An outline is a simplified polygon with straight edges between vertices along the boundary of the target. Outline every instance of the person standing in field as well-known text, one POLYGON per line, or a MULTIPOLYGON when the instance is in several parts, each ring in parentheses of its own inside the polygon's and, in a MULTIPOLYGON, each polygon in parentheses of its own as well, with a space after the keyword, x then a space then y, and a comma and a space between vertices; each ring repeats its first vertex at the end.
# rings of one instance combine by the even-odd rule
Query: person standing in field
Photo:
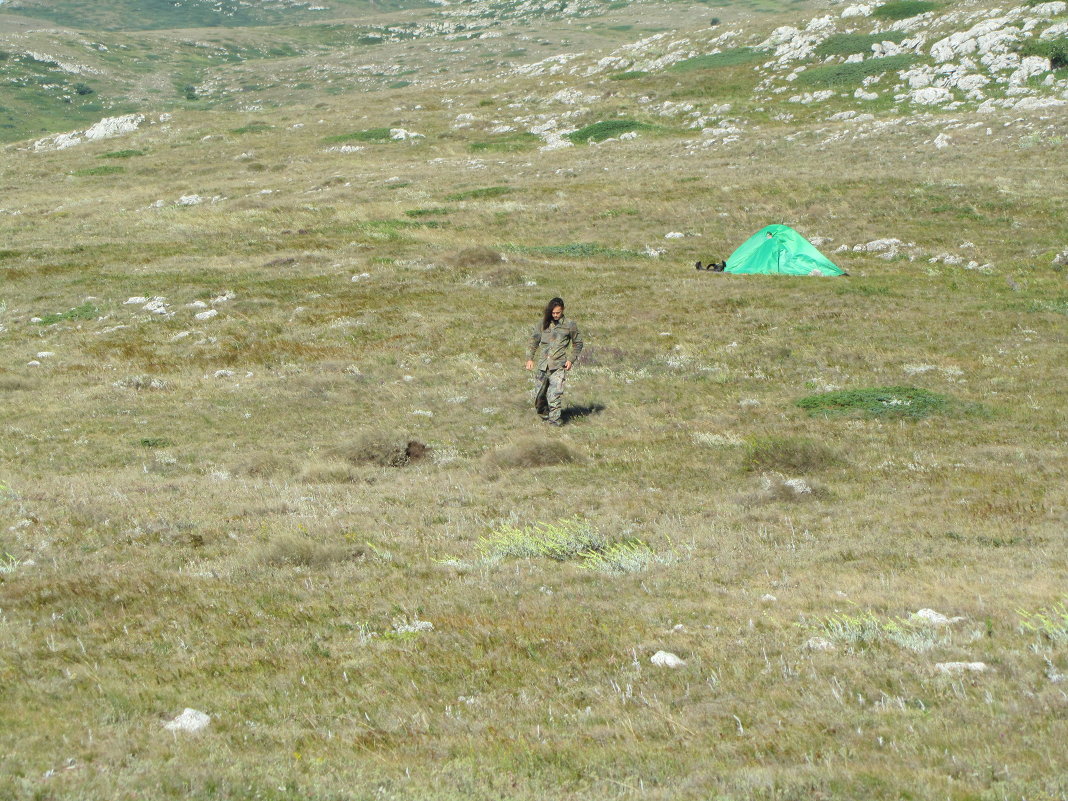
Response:
POLYGON ((540 324, 532 333, 526 366, 527 371, 537 369, 536 382, 535 409, 544 421, 555 426, 562 426, 561 413, 563 387, 567 376, 583 349, 583 342, 575 321, 565 317, 564 300, 555 296, 546 306, 540 324))

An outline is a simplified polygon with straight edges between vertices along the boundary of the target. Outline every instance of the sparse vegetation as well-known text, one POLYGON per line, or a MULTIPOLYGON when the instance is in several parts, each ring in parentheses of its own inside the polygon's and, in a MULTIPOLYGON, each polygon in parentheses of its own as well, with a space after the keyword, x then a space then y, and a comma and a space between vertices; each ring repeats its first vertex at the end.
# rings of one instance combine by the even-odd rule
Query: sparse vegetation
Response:
POLYGON ((1063 762, 1066 455, 1064 373, 1066 184, 1061 71, 1019 76, 1007 42, 1039 38, 1064 16, 955 0, 902 25, 806 4, 538 3, 231 3, 96 0, 0 3, 0 139, 0 732, 0 799, 36 799, 426 799, 703 801, 707 799, 1050 799, 1068 797, 1063 762), (547 299, 560 295, 588 343, 566 384, 563 428, 544 425, 533 410, 526 348, 547 299), (702 271, 771 222, 788 222, 851 273, 848 279, 734 276, 702 271), (953 102, 921 103, 908 78, 891 69, 817 92, 802 76, 844 58, 875 29, 880 42, 907 29, 914 83, 951 87, 953 102), (635 140, 573 147, 565 132, 613 119, 651 124, 635 140), (975 51, 936 62, 935 44, 974 28, 975 51), (188 706, 211 719, 197 735, 163 728, 188 706), (139 129, 108 135, 102 117, 144 113, 139 129), (924 627, 912 612, 930 607, 956 622, 924 627), (159 3, 157 18, 189 27, 136 31, 159 3), (92 165, 123 165, 122 175, 72 176, 92 165), (986 671, 947 673, 936 665, 982 663, 986 671), (31 9, 66 19, 26 23, 31 9), (367 141, 328 136, 379 130, 367 141), (936 396, 888 396, 898 386, 936 396))
POLYGON ((877 6, 872 11, 872 16, 877 19, 891 21, 903 20, 933 11, 939 7, 938 3, 927 0, 894 0, 877 6))
POLYGON ((830 448, 820 443, 797 437, 765 436, 750 439, 745 442, 743 461, 743 468, 748 471, 765 471, 770 470, 794 473, 807 473, 827 469, 837 465, 841 461, 830 448))

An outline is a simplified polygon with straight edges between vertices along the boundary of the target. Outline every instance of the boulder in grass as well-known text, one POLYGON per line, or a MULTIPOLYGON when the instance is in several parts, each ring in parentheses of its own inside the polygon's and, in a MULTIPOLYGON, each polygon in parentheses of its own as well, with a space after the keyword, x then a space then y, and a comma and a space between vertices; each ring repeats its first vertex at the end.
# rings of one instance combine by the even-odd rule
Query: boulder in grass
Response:
POLYGON ((675 654, 664 651, 658 651, 652 656, 650 660, 652 664, 660 667, 677 668, 686 665, 685 661, 675 654))
POLYGON ((210 724, 211 718, 207 714, 191 708, 186 708, 181 714, 174 719, 164 724, 164 728, 169 731, 176 732, 195 733, 204 729, 210 724))

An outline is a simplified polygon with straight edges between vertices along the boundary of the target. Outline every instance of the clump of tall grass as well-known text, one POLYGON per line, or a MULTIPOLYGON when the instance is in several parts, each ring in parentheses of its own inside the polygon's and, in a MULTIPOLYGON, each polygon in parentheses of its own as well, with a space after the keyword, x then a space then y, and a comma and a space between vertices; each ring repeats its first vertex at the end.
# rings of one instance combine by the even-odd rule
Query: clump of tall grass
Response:
POLYGON ((416 440, 405 440, 384 434, 374 433, 367 433, 355 440, 334 447, 328 455, 355 465, 375 465, 387 467, 402 467, 422 459, 427 455, 428 449, 426 445, 416 440))
POLYGON ((1020 627, 1023 631, 1036 634, 1055 644, 1060 645, 1068 644, 1068 595, 1062 601, 1051 606, 1032 612, 1022 609, 1015 610, 1021 619, 1020 627))
POLYGON ((486 267, 500 264, 504 259, 500 253, 488 247, 482 246, 475 246, 448 254, 443 258, 443 262, 451 267, 486 267))
POLYGON ((607 545, 602 551, 591 551, 581 555, 581 568, 608 574, 624 574, 642 572, 657 564, 666 564, 675 560, 675 554, 659 554, 646 543, 639 539, 607 545))
POLYGON ((842 460, 827 446, 801 438, 772 436, 750 438, 745 442, 743 458, 743 469, 749 472, 763 472, 806 473, 825 469, 838 465, 842 460))
POLYGON ((511 468, 534 468, 559 465, 582 461, 582 455, 566 442, 557 439, 525 438, 499 448, 486 454, 484 460, 490 467, 511 468))
POLYGON ((818 634, 852 649, 862 649, 889 642, 917 653, 923 653, 949 643, 949 632, 918 620, 895 618, 882 620, 868 609, 858 614, 838 613, 817 620, 815 627, 818 634))
POLYGON ((495 530, 479 541, 479 550, 484 559, 494 561, 507 557, 524 558, 545 557, 558 561, 574 560, 589 554, 604 552, 608 544, 607 539, 586 521, 574 517, 550 523, 540 522, 524 527, 505 525, 495 530))
POLYGON ((361 556, 361 553, 340 543, 329 543, 321 542, 306 535, 290 533, 276 536, 263 548, 261 555, 264 562, 271 565, 286 566, 320 567, 361 556))

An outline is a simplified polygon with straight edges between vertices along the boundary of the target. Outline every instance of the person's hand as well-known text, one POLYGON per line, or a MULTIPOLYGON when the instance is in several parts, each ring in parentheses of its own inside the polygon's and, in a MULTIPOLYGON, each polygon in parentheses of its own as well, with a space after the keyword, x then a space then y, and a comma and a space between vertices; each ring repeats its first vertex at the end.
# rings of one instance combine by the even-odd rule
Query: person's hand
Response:
POLYGON ((525 365, 525 370, 529 371, 533 370, 534 366, 534 361, 532 360, 528 360, 525 365))
POLYGON ((570 361, 565 361, 564 368, 566 371, 570 371, 572 367, 572 362, 570 361))

